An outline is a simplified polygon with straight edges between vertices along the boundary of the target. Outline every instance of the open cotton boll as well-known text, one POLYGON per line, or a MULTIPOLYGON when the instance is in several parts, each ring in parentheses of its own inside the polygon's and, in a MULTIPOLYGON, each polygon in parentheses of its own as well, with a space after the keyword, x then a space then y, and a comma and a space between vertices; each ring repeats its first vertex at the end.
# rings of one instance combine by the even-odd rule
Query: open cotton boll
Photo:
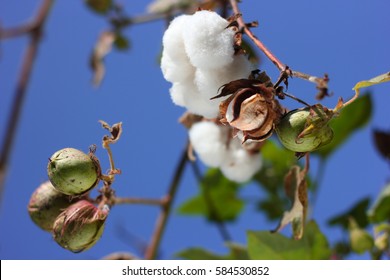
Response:
POLYGON ((240 141, 235 137, 231 142, 226 156, 224 161, 220 167, 223 174, 229 179, 233 181, 241 183, 250 180, 257 171, 259 171, 262 165, 260 154, 251 154, 244 149, 241 145, 240 141))
POLYGON ((227 138, 226 128, 219 126, 212 122, 203 121, 196 123, 190 128, 189 133, 189 137, 194 150, 204 164, 211 167, 218 167, 222 164, 225 159, 226 153, 226 136, 227 138))
POLYGON ((220 73, 224 78, 226 82, 223 83, 227 83, 231 81, 244 78, 247 79, 253 70, 257 68, 257 67, 252 64, 245 55, 235 55, 231 64, 228 65, 222 69, 223 71, 224 72, 220 73))
POLYGON ((193 78, 195 74, 195 69, 189 62, 187 58, 187 60, 181 59, 183 60, 173 60, 168 54, 163 52, 163 54, 161 60, 161 68, 164 78, 168 81, 173 83, 174 82, 179 82, 190 79, 194 79, 193 78))
POLYGON ((163 47, 163 54, 165 53, 169 55, 173 60, 187 60, 189 59, 184 48, 183 32, 186 32, 185 29, 191 16, 187 15, 182 15, 175 18, 170 22, 169 26, 165 32, 162 39, 163 47))
POLYGON ((199 11, 189 17, 185 24, 183 35, 184 43, 186 52, 192 64, 196 67, 207 69, 214 69, 226 66, 233 61, 234 49, 234 31, 229 28, 225 28, 229 25, 228 21, 218 15, 217 13, 209 11, 199 11))
POLYGON ((185 80, 187 81, 174 83, 170 90, 171 98, 175 104, 181 106, 186 107, 189 112, 209 118, 214 118, 218 116, 219 111, 218 106, 216 106, 207 99, 202 98, 197 88, 193 83, 192 80, 185 80))
MULTIPOLYGON (((246 57, 242 55, 234 56, 234 60, 230 64, 218 69, 207 69, 197 68, 195 74, 195 83, 204 98, 209 99, 217 95, 220 88, 225 84, 238 79, 248 78, 253 68, 252 64, 248 61, 246 57)), ((227 98, 227 97, 223 98, 219 98, 215 100, 210 101, 215 103, 218 107, 220 102, 227 98)))

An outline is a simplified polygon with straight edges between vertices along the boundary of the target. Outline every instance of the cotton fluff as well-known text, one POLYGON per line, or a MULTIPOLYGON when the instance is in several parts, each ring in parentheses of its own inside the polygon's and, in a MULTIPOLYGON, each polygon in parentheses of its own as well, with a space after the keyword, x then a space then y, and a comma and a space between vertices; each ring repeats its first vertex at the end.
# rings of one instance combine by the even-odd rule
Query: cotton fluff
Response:
POLYGON ((184 47, 183 36, 182 37, 183 28, 187 23, 188 19, 192 16, 183 15, 176 18, 171 22, 169 27, 164 34, 163 40, 163 44, 164 48, 161 60, 161 67, 164 77, 167 81, 174 82, 180 82, 189 79, 193 79, 196 70, 191 64, 185 51, 184 47))
POLYGON ((217 69, 227 65, 233 61, 234 49, 234 32, 231 28, 226 28, 229 24, 229 22, 214 12, 206 11, 199 11, 189 18, 185 31, 183 34, 184 39, 185 49, 189 57, 191 62, 195 67, 207 69, 217 69))
POLYGON ((244 182, 249 180, 261 167, 261 158, 259 153, 255 154, 250 153, 242 147, 241 142, 236 138, 231 138, 229 129, 223 126, 218 125, 213 122, 208 121, 204 121, 195 124, 190 128, 189 133, 190 140, 194 150, 201 160, 207 165, 213 167, 219 167, 224 175, 230 180, 238 182, 244 182))
POLYGON ((222 85, 231 81, 243 78, 247 78, 253 68, 249 61, 242 55, 234 55, 234 31, 227 27, 229 23, 215 12, 207 11, 199 11, 192 15, 183 15, 175 18, 170 24, 163 37, 163 50, 161 62, 161 68, 165 79, 173 83, 170 93, 173 102, 177 105, 185 107, 189 112, 203 116, 207 118, 216 118, 219 113, 219 103, 224 99, 210 100, 210 98, 218 94, 218 90, 222 85))
POLYGON ((224 130, 213 122, 204 121, 196 123, 190 128, 189 133, 189 137, 193 148, 202 161, 207 165, 213 167, 219 167, 223 162, 226 155, 227 149, 226 145, 224 144, 226 141, 226 134, 224 130))
POLYGON ((259 153, 255 154, 251 154, 246 151, 242 146, 240 142, 237 138, 234 138, 235 141, 231 141, 229 148, 229 152, 226 157, 220 168, 223 174, 229 179, 233 181, 239 182, 243 182, 247 181, 258 171, 259 171, 262 165, 262 161, 259 153))
POLYGON ((216 108, 218 108, 214 103, 209 100, 204 98, 200 98, 200 93, 199 91, 192 81, 185 81, 183 82, 177 82, 173 84, 170 90, 171 97, 173 102, 177 105, 186 107, 190 112, 195 114, 204 116, 208 118, 212 118, 216 116, 217 112, 216 113, 216 108))

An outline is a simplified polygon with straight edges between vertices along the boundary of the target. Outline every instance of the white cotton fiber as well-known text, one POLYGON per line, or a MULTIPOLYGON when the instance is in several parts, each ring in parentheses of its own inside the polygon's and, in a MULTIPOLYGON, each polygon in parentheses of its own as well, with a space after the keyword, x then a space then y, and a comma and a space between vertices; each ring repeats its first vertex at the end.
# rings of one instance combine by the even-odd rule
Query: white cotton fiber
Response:
MULTIPOLYGON (((224 67, 217 69, 203 69, 197 68, 195 75, 195 83, 204 98, 209 99, 219 94, 218 90, 223 86, 223 85, 232 81, 248 77, 253 69, 253 67, 243 54, 238 56, 235 56, 233 61, 228 65, 224 67)), ((215 100, 218 104, 226 98, 219 98, 215 100)))
POLYGON ((183 82, 174 83, 170 90, 171 97, 174 103, 180 106, 186 107, 189 112, 209 118, 216 118, 219 112, 218 106, 216 106, 207 99, 202 98, 197 88, 193 83, 192 80, 187 80, 183 82))
POLYGON ((200 11, 192 15, 183 15, 175 18, 170 24, 163 37, 163 50, 161 62, 161 68, 165 79, 170 82, 174 83, 170 91, 173 102, 177 105, 182 106, 192 113, 201 115, 207 118, 216 118, 219 113, 219 105, 221 101, 228 97, 211 100, 210 99, 218 94, 218 90, 222 85, 234 80, 248 77, 253 66, 251 65, 244 55, 234 55, 233 42, 234 44, 234 32, 231 28, 227 28, 228 22, 216 13, 209 11, 200 11))
POLYGON ((161 60, 161 67, 163 74, 164 78, 168 81, 173 83, 175 82, 179 82, 190 79, 194 79, 193 78, 195 74, 195 68, 190 64, 188 60, 180 60, 176 59, 176 60, 172 59, 167 53, 163 53, 161 60))
POLYGON ((169 26, 165 32, 162 39, 163 43, 163 52, 167 53, 172 59, 177 60, 175 59, 182 60, 188 60, 188 58, 184 48, 183 33, 186 27, 191 16, 186 15, 182 15, 175 18, 171 21, 169 26))
POLYGON ((224 161, 220 167, 223 174, 229 179, 240 183, 245 182, 251 179, 254 174, 259 171, 262 165, 262 161, 259 153, 255 154, 251 154, 243 148, 240 142, 237 138, 233 138, 231 142, 226 156, 224 161))
POLYGON ((189 138, 194 150, 201 160, 207 165, 213 167, 219 167, 222 163, 226 155, 226 129, 211 122, 204 121, 195 124, 190 128, 189 133, 189 138))
POLYGON ((199 11, 190 17, 189 17, 183 32, 183 38, 186 52, 191 62, 195 67, 207 69, 211 68, 214 69, 222 67, 232 62, 234 51, 234 31, 229 28, 225 28, 229 25, 228 21, 219 16, 217 13, 209 11, 199 11))

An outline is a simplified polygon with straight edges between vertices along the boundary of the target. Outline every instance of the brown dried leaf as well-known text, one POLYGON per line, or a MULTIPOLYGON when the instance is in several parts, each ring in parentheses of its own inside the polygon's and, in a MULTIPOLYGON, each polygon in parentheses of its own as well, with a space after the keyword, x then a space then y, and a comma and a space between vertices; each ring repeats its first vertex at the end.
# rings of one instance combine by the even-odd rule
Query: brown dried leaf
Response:
POLYGON ((122 122, 118 123, 115 124, 111 126, 107 123, 104 121, 100 120, 99 122, 101 123, 103 128, 107 129, 111 134, 111 136, 107 135, 106 134, 103 138, 103 145, 113 144, 117 142, 119 140, 122 133, 122 122))
POLYGON ((292 202, 292 208, 288 211, 285 212, 278 226, 273 232, 278 232, 286 226, 287 224, 292 223, 293 233, 294 238, 298 239, 302 238, 303 234, 306 217, 308 203, 307 192, 307 183, 305 179, 306 174, 306 170, 301 171, 299 166, 293 166, 290 170, 285 177, 285 190, 287 195, 292 202))
POLYGON ((90 66, 93 71, 93 85, 97 87, 100 85, 103 78, 105 74, 105 69, 103 61, 104 57, 111 51, 112 45, 114 43, 116 36, 114 32, 108 31, 103 31, 100 35, 98 40, 91 55, 90 60, 90 66))

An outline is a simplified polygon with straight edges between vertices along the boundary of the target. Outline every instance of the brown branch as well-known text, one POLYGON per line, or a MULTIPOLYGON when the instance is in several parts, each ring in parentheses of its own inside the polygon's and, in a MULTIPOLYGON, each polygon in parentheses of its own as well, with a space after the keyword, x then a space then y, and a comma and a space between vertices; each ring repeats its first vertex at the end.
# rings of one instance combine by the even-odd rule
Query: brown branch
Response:
POLYGON ((13 27, 5 29, 1 27, 0 28, 0 40, 7 39, 9 39, 26 35, 30 34, 35 27, 36 27, 35 22, 30 23, 24 24, 23 25, 15 27, 13 27))
MULTIPOLYGON (((38 49, 38 46, 42 37, 43 27, 53 2, 53 0, 43 0, 34 20, 30 24, 30 28, 25 27, 20 29, 19 31, 13 34, 14 35, 18 33, 23 34, 24 30, 29 30, 30 42, 25 52, 21 70, 19 76, 14 95, 14 98, 2 145, 0 157, 0 201, 1 203, 8 163, 12 148, 23 105, 30 76, 38 49)), ((18 29, 14 29, 14 32, 18 29)), ((4 32, 2 32, 3 36, 4 32)))
POLYGON ((175 196, 185 168, 187 161, 188 163, 187 151, 188 143, 185 148, 182 152, 179 162, 177 166, 167 194, 163 200, 164 202, 162 206, 162 209, 156 223, 154 232, 152 236, 151 241, 146 251, 145 255, 145 259, 155 259, 157 255, 158 251, 162 238, 171 210, 175 196))
MULTIPOLYGON (((245 23, 243 18, 240 15, 237 20, 239 27, 253 42, 282 73, 287 77, 291 76, 299 78, 315 83, 320 91, 317 97, 320 99, 328 95, 327 91, 329 78, 325 74, 324 78, 321 78, 290 69, 287 65, 280 61, 260 40, 254 35, 249 26, 245 23)), ((241 13, 238 7, 237 0, 229 0, 232 7, 234 14, 241 15, 241 13)))

